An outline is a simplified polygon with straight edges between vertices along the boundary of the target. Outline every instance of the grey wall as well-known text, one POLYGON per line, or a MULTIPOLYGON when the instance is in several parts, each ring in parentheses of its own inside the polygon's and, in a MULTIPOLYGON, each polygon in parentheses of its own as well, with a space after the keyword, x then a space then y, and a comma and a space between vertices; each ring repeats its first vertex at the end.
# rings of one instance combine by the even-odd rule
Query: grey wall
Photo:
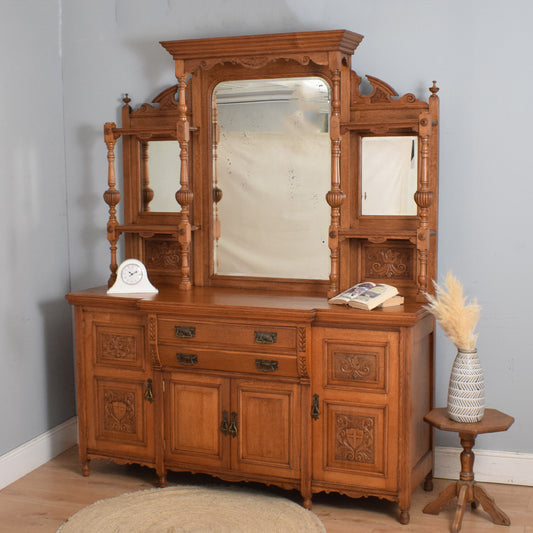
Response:
MULTIPOLYGON (((441 132, 439 269, 442 276, 450 268, 463 281, 467 294, 477 297, 483 306, 478 347, 486 375, 488 405, 515 415, 517 422, 508 432, 479 438, 479 448, 533 453, 533 427, 529 396, 533 366, 529 334, 531 288, 519 286, 533 264, 533 248, 527 236, 533 188, 528 161, 531 139, 529 124, 533 103, 526 93, 533 81, 531 61, 533 4, 526 0, 507 2, 503 10, 501 0, 269 0, 114 0, 77 0, 24 3, 8 0, 1 41, 6 51, 2 72, 14 83, 2 84, 4 112, 10 119, 10 131, 2 127, 3 186, 9 188, 1 215, 10 231, 2 235, 5 249, 16 250, 14 260, 2 255, 4 289, 0 369, 6 386, 0 387, 0 416, 5 430, 0 435, 0 453, 71 415, 73 400, 69 349, 69 318, 61 299, 68 286, 67 264, 74 290, 106 282, 109 258, 105 230, 107 211, 101 196, 106 187, 106 152, 102 137, 103 122, 118 120, 121 94, 129 92, 135 106, 149 100, 174 81, 171 57, 158 45, 159 40, 276 32, 346 28, 366 35, 352 62, 358 74, 371 74, 391 84, 400 94, 411 92, 424 98, 433 78, 441 88, 441 132), (69 260, 66 247, 65 168, 67 176, 69 260), (62 11, 62 63, 57 54, 60 6, 62 11), (30 276, 42 254, 45 258, 45 271, 36 278, 30 276), (64 108, 65 152, 62 145, 61 90, 64 108), (42 312, 48 302, 53 311, 42 312), (44 273, 51 278, 42 285, 44 273)), ((455 349, 440 333, 437 346, 437 403, 443 406, 455 349)), ((438 444, 459 445, 452 435, 439 433, 438 444)))
POLYGON ((0 93, 0 180, 2 191, 0 224, 0 455, 29 440, 75 415, 71 319, 70 309, 63 296, 69 290, 69 269, 63 124, 59 3, 55 0, 21 2, 13 0, 1 2, 0 31, 0 70, 1 74, 0 93))

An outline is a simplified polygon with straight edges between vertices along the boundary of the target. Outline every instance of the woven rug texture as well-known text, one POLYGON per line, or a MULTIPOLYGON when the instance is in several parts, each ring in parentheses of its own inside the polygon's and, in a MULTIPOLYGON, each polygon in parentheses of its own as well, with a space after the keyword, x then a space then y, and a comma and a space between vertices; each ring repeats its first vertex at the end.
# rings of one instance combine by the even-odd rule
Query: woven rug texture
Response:
POLYGON ((117 497, 99 501, 81 510, 71 517, 58 529, 57 533, 325 533, 325 528, 316 515, 292 501, 282 497, 263 493, 256 490, 234 487, 217 487, 176 486, 163 489, 153 489, 124 494, 117 497))

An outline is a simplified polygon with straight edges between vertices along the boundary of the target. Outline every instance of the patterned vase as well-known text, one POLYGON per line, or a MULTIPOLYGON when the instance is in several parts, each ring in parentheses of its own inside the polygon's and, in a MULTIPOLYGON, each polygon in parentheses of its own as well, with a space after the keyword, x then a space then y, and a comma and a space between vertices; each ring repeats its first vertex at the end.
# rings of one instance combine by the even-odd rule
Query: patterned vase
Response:
POLYGON ((447 408, 449 418, 455 421, 466 423, 478 422, 483 418, 484 410, 484 379, 483 372, 476 349, 469 351, 463 351, 459 349, 453 364, 449 384, 447 408))

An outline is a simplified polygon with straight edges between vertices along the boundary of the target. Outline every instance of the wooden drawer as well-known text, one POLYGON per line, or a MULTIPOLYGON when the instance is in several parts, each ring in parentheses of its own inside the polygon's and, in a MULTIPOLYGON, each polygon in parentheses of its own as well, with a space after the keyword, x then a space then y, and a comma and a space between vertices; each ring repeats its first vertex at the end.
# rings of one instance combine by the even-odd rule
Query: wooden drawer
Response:
POLYGON ((331 328, 316 335, 315 342, 315 350, 322 353, 322 361, 317 356, 314 374, 320 381, 325 390, 349 390, 353 392, 392 394, 397 394, 398 369, 399 339, 398 334, 394 332, 363 330, 339 330, 331 328))
POLYGON ((287 353, 296 353, 297 339, 296 327, 264 324, 241 324, 214 322, 201 322, 179 317, 177 318, 160 318, 158 322, 158 329, 159 341, 177 343, 183 346, 190 345, 200 345, 219 347, 229 347, 233 350, 246 350, 287 353))
POLYGON ((103 368, 145 372, 149 364, 145 355, 144 327, 141 319, 133 315, 110 314, 104 313, 85 313, 86 328, 90 328, 92 348, 89 349, 89 354, 92 350, 92 361, 88 361, 89 365, 99 369, 103 368))
POLYGON ((295 356, 274 355, 258 353, 249 353, 213 350, 193 347, 184 348, 180 346, 160 344, 158 349, 162 367, 177 369, 194 369, 235 372, 262 375, 270 375, 290 377, 298 377, 297 360, 295 356))

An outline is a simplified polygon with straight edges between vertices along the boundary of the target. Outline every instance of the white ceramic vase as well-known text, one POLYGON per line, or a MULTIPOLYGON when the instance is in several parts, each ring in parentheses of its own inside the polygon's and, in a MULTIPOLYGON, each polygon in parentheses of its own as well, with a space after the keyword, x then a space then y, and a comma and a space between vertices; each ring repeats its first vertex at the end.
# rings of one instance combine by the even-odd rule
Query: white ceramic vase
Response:
POLYGON ((483 418, 485 401, 484 394, 484 379, 482 367, 476 349, 469 351, 464 351, 459 349, 453 364, 450 379, 448 393, 447 409, 449 418, 458 422, 469 423, 478 422, 483 418))

